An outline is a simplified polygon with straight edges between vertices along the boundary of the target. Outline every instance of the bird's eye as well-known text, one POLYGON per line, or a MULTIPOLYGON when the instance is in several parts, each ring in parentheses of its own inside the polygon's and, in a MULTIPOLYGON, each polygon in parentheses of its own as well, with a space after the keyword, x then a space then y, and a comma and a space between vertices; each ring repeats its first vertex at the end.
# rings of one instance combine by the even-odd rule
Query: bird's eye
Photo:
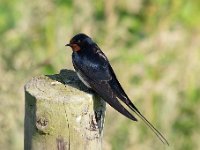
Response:
POLYGON ((77 43, 80 43, 82 41, 78 40, 77 43))

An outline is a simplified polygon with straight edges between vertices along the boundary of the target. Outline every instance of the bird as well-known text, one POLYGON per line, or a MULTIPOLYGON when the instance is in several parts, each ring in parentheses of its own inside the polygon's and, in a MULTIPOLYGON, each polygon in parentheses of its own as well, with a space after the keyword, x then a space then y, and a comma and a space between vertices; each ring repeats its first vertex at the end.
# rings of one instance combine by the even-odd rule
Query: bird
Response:
POLYGON ((164 144, 170 145, 169 144, 165 137, 148 121, 136 107, 129 98, 122 87, 115 74, 113 69, 110 64, 108 59, 96 43, 87 35, 83 33, 79 33, 72 37, 69 43, 65 45, 71 47, 72 51, 72 62, 75 70, 79 78, 86 86, 94 91, 105 101, 112 107, 120 113, 133 121, 137 121, 137 118, 124 107, 122 103, 126 105, 131 110, 147 125, 160 140, 164 144))

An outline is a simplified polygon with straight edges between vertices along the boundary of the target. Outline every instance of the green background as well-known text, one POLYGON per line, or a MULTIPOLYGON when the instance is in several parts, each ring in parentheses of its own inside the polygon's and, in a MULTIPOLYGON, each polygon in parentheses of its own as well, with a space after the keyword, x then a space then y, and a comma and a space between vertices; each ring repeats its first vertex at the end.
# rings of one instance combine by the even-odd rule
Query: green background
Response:
POLYGON ((91 36, 98 44, 107 56, 115 71, 120 82, 129 96, 139 109, 164 135, 170 143, 169 148, 163 145, 140 120, 136 123, 125 118, 108 106, 104 134, 104 140, 103 144, 104 150, 131 150, 135 149, 140 150, 158 149, 181 150, 195 150, 200 149, 200 80, 199 80, 200 68, 200 0, 194 0, 189 1, 183 0, 102 0, 97 1, 87 0, 36 0, 32 1, 24 0, 1 0, 0 9, 0 33, 1 37, 0 42, 0 149, 15 150, 23 149, 24 97, 23 86, 33 76, 44 74, 53 74, 58 73, 60 69, 69 68, 73 68, 71 61, 71 49, 64 46, 75 33, 83 32, 91 36))

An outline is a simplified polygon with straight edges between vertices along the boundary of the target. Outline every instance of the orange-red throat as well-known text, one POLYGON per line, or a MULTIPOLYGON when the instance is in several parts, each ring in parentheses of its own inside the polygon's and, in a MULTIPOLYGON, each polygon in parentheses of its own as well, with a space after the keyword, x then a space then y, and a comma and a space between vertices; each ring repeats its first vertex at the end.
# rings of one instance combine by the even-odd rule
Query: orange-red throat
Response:
POLYGON ((76 51, 80 51, 80 46, 77 44, 67 44, 64 46, 70 46, 71 47, 73 51, 78 52, 76 51))

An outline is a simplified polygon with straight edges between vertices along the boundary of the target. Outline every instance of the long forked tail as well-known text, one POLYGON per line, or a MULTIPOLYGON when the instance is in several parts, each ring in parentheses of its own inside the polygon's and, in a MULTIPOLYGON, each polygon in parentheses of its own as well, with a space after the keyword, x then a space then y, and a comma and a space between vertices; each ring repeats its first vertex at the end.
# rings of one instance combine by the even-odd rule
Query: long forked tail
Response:
POLYGON ((136 113, 144 122, 154 133, 160 140, 163 144, 167 144, 169 147, 169 144, 165 137, 149 122, 140 112, 131 102, 130 105, 127 106, 136 113))

